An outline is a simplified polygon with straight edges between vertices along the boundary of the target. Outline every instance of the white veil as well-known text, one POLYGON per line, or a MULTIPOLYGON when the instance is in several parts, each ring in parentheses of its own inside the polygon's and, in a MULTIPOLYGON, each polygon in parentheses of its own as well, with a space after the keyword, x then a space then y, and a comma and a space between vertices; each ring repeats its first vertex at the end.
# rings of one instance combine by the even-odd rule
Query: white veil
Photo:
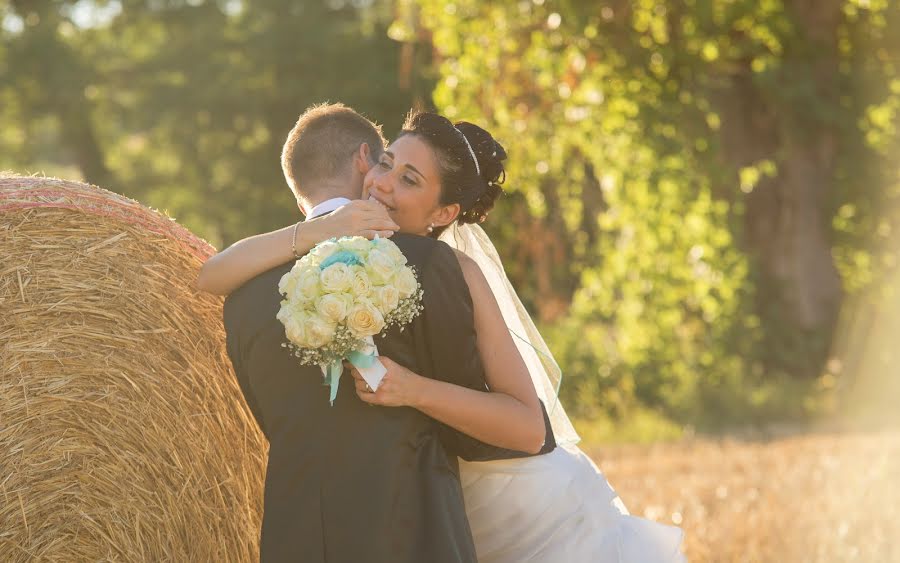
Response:
POLYGON ((475 260, 488 282, 500 308, 515 343, 527 367, 538 395, 547 408, 557 444, 574 444, 580 440, 557 396, 563 374, 507 277, 500 258, 486 233, 479 226, 454 224, 439 236, 441 240, 475 260))

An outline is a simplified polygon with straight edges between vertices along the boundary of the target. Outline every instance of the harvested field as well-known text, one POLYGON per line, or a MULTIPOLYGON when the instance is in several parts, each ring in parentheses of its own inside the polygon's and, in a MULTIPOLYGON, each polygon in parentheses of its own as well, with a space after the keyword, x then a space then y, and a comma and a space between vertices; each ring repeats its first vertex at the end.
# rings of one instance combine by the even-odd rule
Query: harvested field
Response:
POLYGON ((586 447, 633 514, 680 525, 686 533, 685 551, 692 562, 900 562, 900 431, 883 433, 808 435, 764 442, 720 441, 691 441, 686 443, 639 446, 586 447))

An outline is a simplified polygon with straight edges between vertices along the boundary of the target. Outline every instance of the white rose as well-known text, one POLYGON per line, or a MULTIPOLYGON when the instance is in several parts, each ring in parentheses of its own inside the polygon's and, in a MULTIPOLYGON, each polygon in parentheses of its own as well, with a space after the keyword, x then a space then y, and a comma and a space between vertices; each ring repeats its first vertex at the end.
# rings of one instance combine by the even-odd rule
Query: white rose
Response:
POLYGON ((397 267, 394 260, 386 253, 376 249, 370 253, 366 262, 366 270, 371 280, 376 283, 386 283, 393 275, 397 267))
POLYGON ((276 315, 276 319, 284 323, 290 318, 291 314, 291 308, 290 303, 286 300, 282 300, 278 313, 276 315))
POLYGON ((374 241, 374 248, 390 256, 397 266, 401 266, 407 264, 407 259, 406 257, 395 243, 388 239, 384 238, 379 238, 374 241))
POLYGON ((336 324, 332 323, 318 315, 310 315, 305 325, 307 347, 314 348, 318 348, 330 342, 336 330, 336 324))
POLYGON ((397 289, 402 299, 408 298, 414 294, 418 288, 418 282, 416 277, 411 268, 404 267, 395 275, 392 281, 392 285, 397 289))
POLYGON ((352 304, 348 295, 326 294, 317 301, 316 308, 317 312, 325 319, 333 323, 337 323, 343 320, 348 314, 351 304, 352 304))
POLYGON ((342 249, 352 252, 357 255, 360 259, 365 260, 372 247, 372 242, 365 237, 356 236, 352 237, 346 237, 339 239, 339 243, 342 249))
POLYGON ((307 334, 305 328, 305 315, 298 314, 288 307, 282 306, 282 309, 279 311, 278 318, 284 325, 285 329, 285 334, 289 341, 298 346, 303 347, 308 347, 307 334))
POLYGON ((384 327, 384 318, 380 311, 373 305, 367 302, 361 302, 352 307, 348 316, 346 323, 352 334, 358 338, 377 335, 384 327))
POLYGON ((294 301, 300 303, 308 302, 317 298, 321 292, 319 271, 317 267, 309 266, 299 270, 295 277, 296 281, 292 293, 287 296, 294 301))
POLYGON ((309 347, 309 343, 307 338, 307 334, 303 324, 294 319, 290 319, 285 326, 286 337, 293 343, 301 347, 309 347))
POLYGON ((354 266, 352 269, 352 273, 351 290, 354 295, 358 297, 365 297, 371 292, 371 283, 364 267, 358 266, 354 266))
POLYGON ((278 288, 280 294, 287 296, 292 295, 297 282, 297 277, 292 270, 283 275, 279 281, 278 288))
POLYGON ((348 290, 350 287, 352 278, 350 267, 343 263, 337 262, 322 270, 319 276, 319 280, 324 291, 330 293, 339 293, 348 290))
POLYGON ((376 288, 375 303, 383 315, 386 315, 392 311, 398 306, 400 298, 400 294, 396 287, 389 285, 376 288))
POLYGON ((318 244, 310 251, 310 255, 316 259, 317 263, 321 263, 325 259, 341 250, 341 246, 334 240, 327 240, 318 244))

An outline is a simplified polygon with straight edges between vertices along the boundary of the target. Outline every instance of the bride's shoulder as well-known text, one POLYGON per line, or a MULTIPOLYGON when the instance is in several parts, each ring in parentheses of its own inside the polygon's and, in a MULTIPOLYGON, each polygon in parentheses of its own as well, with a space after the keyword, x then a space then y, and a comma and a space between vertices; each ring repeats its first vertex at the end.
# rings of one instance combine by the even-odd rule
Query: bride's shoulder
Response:
POLYGON ((482 270, 475 260, 461 250, 451 247, 453 252, 456 257, 466 282, 474 299, 477 299, 479 294, 486 292, 490 294, 490 288, 482 270))
POLYGON ((462 251, 456 248, 450 247, 463 273, 468 280, 469 276, 482 274, 478 265, 472 258, 462 251))
MULTIPOLYGON (((475 291, 486 289, 490 291, 487 281, 478 263, 466 253, 448 244, 444 241, 428 237, 423 237, 415 235, 409 235, 404 240, 415 241, 428 250, 428 256, 426 270, 433 271, 435 276, 454 278, 461 272, 474 297, 475 291)), ((407 247, 401 246, 405 253, 407 247)))
POLYGON ((477 263, 470 257, 462 251, 456 248, 450 247, 452 251, 456 257, 461 267, 473 267, 478 268, 477 263))

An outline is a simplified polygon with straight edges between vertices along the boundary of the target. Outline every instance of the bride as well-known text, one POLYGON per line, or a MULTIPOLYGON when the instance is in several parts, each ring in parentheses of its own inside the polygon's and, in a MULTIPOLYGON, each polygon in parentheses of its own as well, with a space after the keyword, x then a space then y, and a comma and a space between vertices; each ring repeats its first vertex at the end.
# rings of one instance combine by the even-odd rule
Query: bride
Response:
MULTIPOLYGON (((459 461, 467 515, 481 563, 556 562, 656 562, 683 561, 680 529, 631 516, 598 468, 576 445, 579 439, 557 397, 557 371, 551 355, 504 273, 500 259, 486 234, 476 225, 484 220, 501 191, 505 150, 484 130, 467 122, 454 123, 434 113, 411 113, 398 137, 378 159, 365 176, 360 201, 346 203, 333 213, 273 232, 243 240, 208 260, 201 270, 197 286, 206 291, 225 295, 265 271, 311 249, 318 242, 338 235, 389 236, 394 231, 437 237, 455 248, 473 299, 477 329, 480 316, 492 314, 483 304, 495 300, 509 331, 478 335, 477 342, 489 387, 502 381, 505 366, 497 362, 495 350, 513 342, 549 415, 558 446, 547 455, 483 462, 459 461)), ((427 399, 430 381, 383 357, 388 373, 374 393, 354 370, 357 395, 362 401, 387 407, 411 406, 481 440, 502 446, 503 427, 481 428, 492 418, 476 411, 483 403, 459 406, 451 413, 427 399)))

